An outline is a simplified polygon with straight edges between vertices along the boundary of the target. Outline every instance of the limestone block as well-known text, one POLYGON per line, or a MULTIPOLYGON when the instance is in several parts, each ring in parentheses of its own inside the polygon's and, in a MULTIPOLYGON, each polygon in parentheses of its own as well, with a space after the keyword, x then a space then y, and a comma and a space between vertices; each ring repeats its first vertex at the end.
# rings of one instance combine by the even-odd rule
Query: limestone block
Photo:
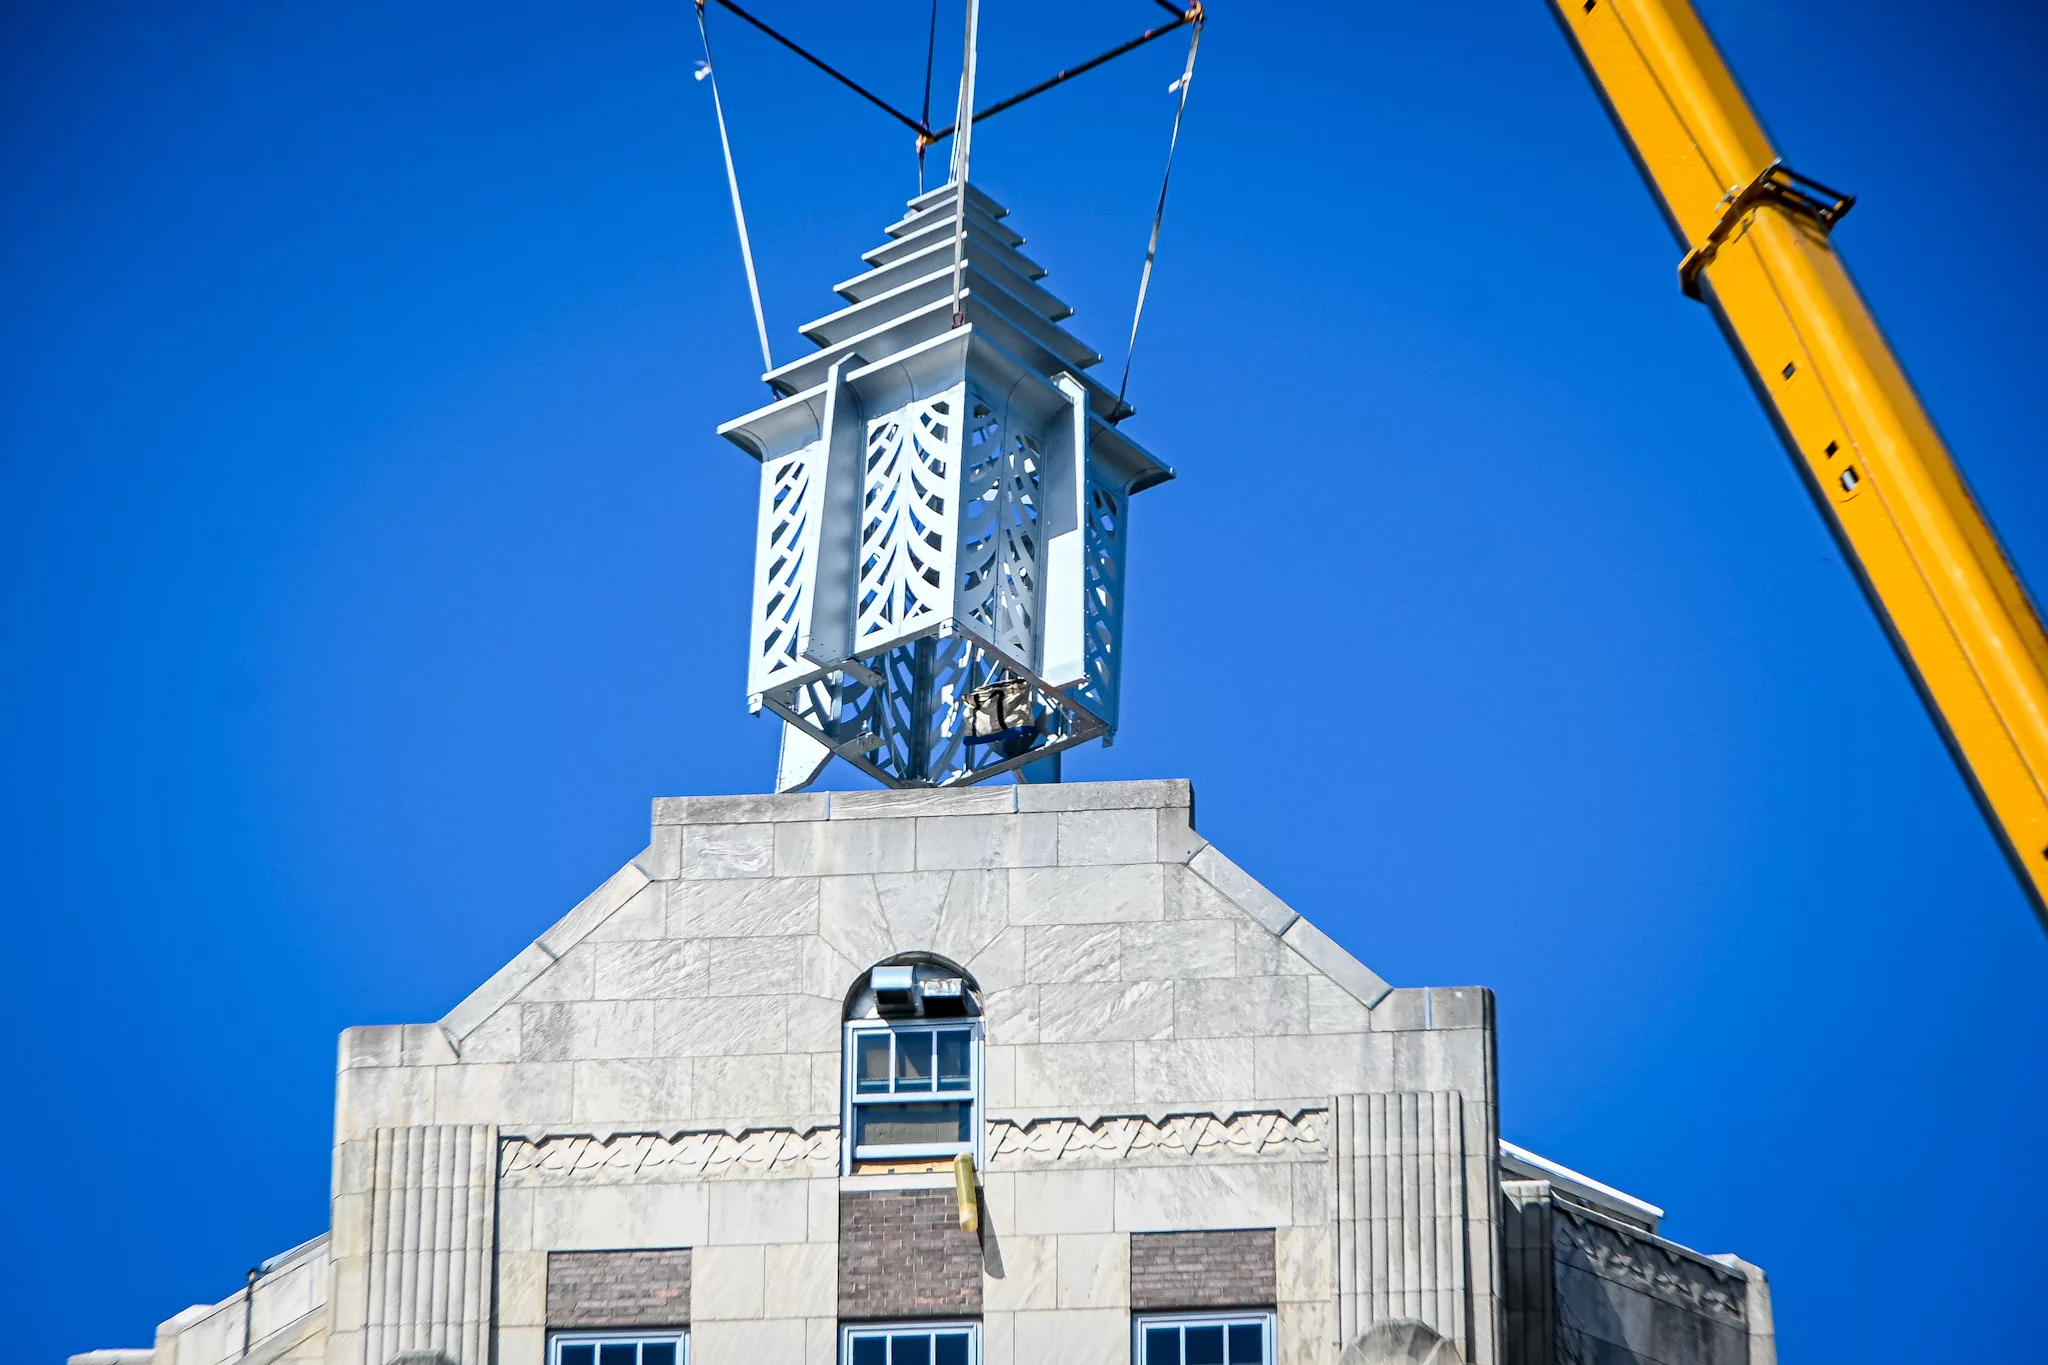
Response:
POLYGON ((1489 1094, 1486 1034, 1477 1030, 1430 1030, 1382 1035, 1392 1046, 1392 1088, 1407 1091, 1457 1090, 1479 1098, 1489 1094))
POLYGON ((1062 1309, 1129 1308, 1130 1242, 1127 1233, 1068 1234, 1057 1236, 1057 1306, 1062 1309))
POLYGON ((1256 1041, 1257 1091, 1265 1096, 1306 1098, 1330 1094, 1392 1089, 1394 1069, 1390 1036, 1377 1034, 1338 1034, 1334 1035, 1260 1037, 1256 1041))
POLYGON ((1240 916, 1235 924, 1237 945, 1236 970, 1239 976, 1305 976, 1314 974, 1314 969, 1279 937, 1268 931, 1264 926, 1240 916))
POLYGON ((1163 881, 1159 864, 1139 864, 1126 866, 1019 869, 1010 871, 1009 921, 1013 924, 1034 925, 1160 921, 1164 916, 1163 881))
POLYGON ((513 959, 444 1016, 441 1023, 459 1042, 480 1024, 517 996, 520 991, 554 961, 553 956, 537 944, 530 944, 513 959))
POLYGON ((543 1253, 547 1250, 534 1240, 534 1191, 529 1188, 508 1187, 501 1182, 496 1228, 498 1249, 502 1254, 535 1251, 543 1253))
POLYGON ((645 999, 521 1005, 522 1059, 532 1061, 563 1061, 650 1056, 653 1048, 653 1004, 645 999))
POLYGON ((693 1070, 693 1098, 698 1115, 754 1122, 812 1114, 811 1056, 800 1054, 697 1058, 693 1070))
POLYGON ((708 1191, 716 1182, 684 1182, 537 1188, 533 1190, 533 1239, 537 1250, 610 1250, 634 1247, 690 1246, 697 1248, 693 1261, 693 1298, 702 1302, 708 1235, 708 1191))
POLYGON ((773 872, 780 876, 828 876, 912 871, 915 867, 915 820, 905 818, 841 820, 774 825, 773 872))
POLYGON ((1157 811, 1146 809, 1125 810, 1096 810, 1063 812, 1048 818, 1058 821, 1058 863, 1063 866, 1089 866, 1145 863, 1157 861, 1157 811))
POLYGON ((841 1005, 862 971, 820 938, 803 939, 800 980, 802 994, 830 999, 841 1005))
POLYGON ((1438 1029, 1478 1029, 1491 1027, 1493 1016, 1493 996, 1491 991, 1483 987, 1438 988, 1429 988, 1431 1027, 1438 1029))
POLYGON ((691 1068, 687 1059, 644 1059, 581 1061, 572 1064, 574 1092, 571 1115, 573 1121, 626 1123, 658 1119, 674 1119, 691 1114, 691 1068))
POLYGON ((1276 1365, 1328 1365, 1334 1354, 1334 1332, 1329 1304, 1326 1299, 1318 1302, 1298 1301, 1281 1303, 1276 1312, 1276 1365))
POLYGON ((700 1328, 693 1321, 690 1358, 697 1365, 766 1365, 770 1362, 802 1362, 807 1346, 807 1322, 801 1318, 767 1318, 758 1320, 706 1321, 700 1328))
POLYGON ((1018 1312, 1013 1319, 1015 1360, 1021 1362, 1056 1362, 1060 1365, 1127 1365, 1132 1350, 1128 1314, 1122 1309, 1059 1310, 1018 1312))
MULTIPOLYGON (((692 1256, 692 1297, 691 1312, 693 1328, 721 1321, 761 1319, 767 1311, 764 1250, 763 1245, 698 1245, 692 1256)), ((706 1351, 707 1360, 718 1359, 706 1351)))
POLYGON ((547 953, 559 958, 650 883, 642 869, 630 863, 616 872, 586 898, 535 940, 547 953))
POLYGON ((1306 919, 1297 918, 1283 936, 1284 941, 1307 961, 1368 1006, 1383 998, 1392 987, 1306 919))
POLYGON ((1135 1097, 1139 1102, 1203 1100, 1219 1096, 1248 1096, 1256 1093, 1255 1045, 1251 1037, 1194 1039, 1139 1043, 1134 1050, 1135 1097))
POLYGON ((709 997, 750 997, 805 993, 805 961, 810 939, 806 936, 700 940, 692 945, 703 967, 703 994, 709 997))
POLYGON ((1034 982, 1115 982, 1120 975, 1121 926, 1113 924, 1039 925, 1024 930, 1025 979, 1034 982))
POLYGON ((1007 871, 1000 870, 965 870, 952 872, 940 914, 929 945, 931 950, 962 965, 987 947, 1008 928, 1008 901, 1009 883, 1007 871))
POLYGON ((1188 862, 1187 867, 1239 908, 1275 934, 1283 934, 1299 917, 1297 913, 1242 869, 1221 854, 1212 844, 1205 847, 1188 862))
POLYGON ((776 849, 780 830, 810 827, 775 824, 688 825, 683 827, 678 878, 687 881, 771 876, 776 870, 776 849))
POLYGON ((1173 1036, 1177 1038, 1224 1037, 1251 1037, 1306 1033, 1308 1026, 1307 987, 1304 978, 1275 976, 1181 980, 1174 994, 1173 1036))
POLYGON ((819 936, 851 962, 865 968, 894 954, 894 938, 882 910, 874 877, 866 875, 824 877, 819 880, 819 936))
POLYGON ((999 1310, 986 1310, 982 1321, 980 1365, 1026 1365, 1015 1356, 1014 1328, 1015 1312, 999 1310))
MULTIPOLYGON (((657 940, 668 936, 668 898, 675 877, 672 871, 667 880, 658 880, 645 887, 584 938, 585 943, 657 940)), ((679 857, 680 831, 671 825, 663 830, 678 846, 679 857)))
MULTIPOLYGON (((586 943, 577 947, 561 966, 573 959, 586 963, 584 993, 580 996, 550 996, 545 999, 665 1000, 704 993, 706 975, 698 944, 665 940, 638 940, 622 942, 586 943)), ((545 975, 537 985, 547 982, 545 975)))
POLYGON ((1123 981, 1050 984, 1038 987, 1038 1039, 1044 1043, 1153 1040, 1171 1037, 1174 1025, 1174 983, 1167 981, 1123 981))
POLYGON ((1390 1032, 1423 1029, 1427 1027, 1428 993, 1426 989, 1402 988, 1392 990, 1372 1007, 1373 1026, 1376 1031, 1390 1032))
POLYGON ((804 1365, 839 1365, 839 1323, 835 1317, 810 1318, 804 1321, 805 1343, 804 1365))
POLYGON ((1011 1046, 1038 1042, 1038 986, 1032 985, 985 993, 982 1001, 984 1035, 989 1044, 1011 1046))
POLYGON ((1116 1229, 1125 1232, 1169 1231, 1287 1226, 1292 1220, 1291 1163, 1220 1163, 1140 1167, 1128 1166, 1115 1170, 1114 1209, 1116 1229))
POLYGON ((1122 810, 1148 808, 1174 808, 1191 810, 1193 805, 1192 784, 1184 779, 1085 783, 1066 783, 1016 787, 1017 809, 1021 811, 1053 811, 1122 810))
POLYGON ((1051 866, 1058 860, 1058 823, 1063 817, 1046 814, 951 814, 918 818, 915 823, 916 865, 919 869, 942 870, 1051 866))
POLYGON ((678 827, 670 825, 659 825, 652 828, 649 846, 630 862, 653 881, 672 881, 679 875, 681 859, 681 835, 678 827))
POLYGON ((669 931, 680 938, 725 938, 809 934, 819 931, 820 889, 816 878, 774 878, 679 883, 669 896, 669 931))
POLYGON ((836 1048, 832 1051, 811 1053, 810 1096, 807 1112, 814 1114, 837 1114, 840 1109, 841 1093, 839 1069, 843 1052, 836 1048))
POLYGON ((437 1025, 385 1025, 381 1026, 355 1026, 343 1031, 339 1044, 338 1070, 367 1067, 435 1066, 453 1062, 456 1056, 446 1031, 437 1025))
POLYGON ((1329 977, 1318 974, 1306 978, 1308 985, 1308 1028, 1311 1033, 1365 1032, 1372 1028, 1373 1010, 1329 977))
POLYGON ((1015 1082, 1015 1054, 1014 1047, 990 1044, 984 1047, 984 1103, 991 1107, 1008 1107, 1014 1104, 1015 1082))
POLYGON ((579 944, 552 962, 519 992, 518 998, 521 1003, 563 1002, 593 999, 595 995, 593 980, 595 947, 579 944))
POLYGON ((782 1179, 714 1181, 710 1186, 710 1220, 709 1245, 748 1245, 760 1243, 805 1243, 809 1235, 809 1181, 782 1179))
POLYGON ((1171 865, 1163 867, 1164 918, 1170 921, 1203 920, 1221 920, 1234 923, 1249 922, 1243 911, 1206 881, 1184 867, 1171 865))
POLYGON ((706 796, 658 798, 653 801, 652 820, 653 825, 751 824, 826 819, 830 809, 830 793, 793 793, 774 795, 706 796))
POLYGON ((1278 1227, 1275 1232, 1276 1294, 1280 1302, 1326 1302, 1330 1296, 1334 1273, 1329 1225, 1332 1206, 1325 1205, 1319 1212, 1319 1221, 1305 1225, 1278 1227))
POLYGON ((433 1119, 440 1123, 526 1124, 536 1122, 559 1122, 570 1117, 573 1105, 573 1065, 565 1062, 541 1063, 470 1063, 443 1069, 438 1076, 433 1119))
POLYGON ((928 950, 934 937, 952 881, 952 872, 879 873, 874 878, 877 900, 893 951, 928 950))
POLYGON ((342 1070, 337 1081, 337 1138, 364 1136, 377 1127, 406 1127, 432 1120, 436 1073, 450 1068, 383 1067, 342 1070))
POLYGON ((836 1249, 832 1244, 819 1242, 766 1246, 763 1253, 769 1310, 780 1316, 830 1317, 837 1314, 836 1249))
POLYGON ((808 1179, 807 1238, 814 1243, 835 1244, 838 1237, 839 1181, 836 1176, 808 1179))
MULTIPOLYGON (((1304 1162, 1295 1164, 1292 1170, 1294 1224, 1300 1227, 1318 1228, 1327 1225, 1336 1206, 1335 1173, 1329 1162, 1304 1162)), ((1325 1151, 1330 1147, 1329 1120, 1326 1115, 1322 1123, 1325 1151)))
POLYGON ((1015 1220, 1016 1209, 1014 1175, 1007 1172, 988 1171, 981 1174, 982 1217, 985 1229, 992 1229, 996 1235, 1006 1237, 1018 1231, 1015 1220))
POLYGON ((1120 926, 1121 974, 1126 979, 1173 979, 1230 977, 1235 974, 1235 927, 1227 920, 1201 920, 1120 926))
POLYGON ((516 1327, 500 1327, 495 1336, 495 1365, 543 1365, 546 1357, 546 1332, 544 1328, 520 1326, 516 1327))
MULTIPOLYGON (((835 1052, 840 1048, 843 999, 810 995, 789 996, 784 1000, 787 1016, 786 1047, 791 1051, 816 1053, 835 1052)), ((657 1045, 659 1049, 662 1036, 662 1017, 657 1012, 657 1045)))
POLYGON ((1015 1104, 1058 1112, 1070 1106, 1127 1103, 1135 1099, 1133 1044, 1118 1041, 1056 1044, 1030 1044, 1015 1048, 1015 1104))
POLYGON ((507 1252, 501 1248, 496 1257, 496 1286, 495 1323, 500 1328, 511 1326, 546 1326, 546 1300, 547 1254, 543 1251, 507 1252))
POLYGON ((520 1011, 515 1008, 500 1010, 475 1027, 460 1043, 460 1059, 465 1063, 512 1062, 518 1060, 520 1044, 520 1011))
POLYGON ((805 997, 766 995, 742 1000, 726 997, 660 1001, 654 1009, 653 1055, 664 1057, 728 1057, 788 1051, 788 1020, 791 1001, 805 997))
POLYGON ((1017 788, 1007 785, 987 785, 966 788, 885 790, 833 793, 830 814, 833 820, 930 816, 970 816, 1014 813, 1017 788))
POLYGON ((1163 862, 1186 863, 1208 843, 1192 826, 1192 808, 1161 808, 1155 812, 1155 828, 1156 860, 1163 862))
POLYGON ((1081 1234, 1117 1232, 1115 1172, 1108 1168, 1017 1172, 1011 1175, 1015 1203, 1014 1218, 1017 1234, 1028 1236, 1081 1234))
POLYGON ((1026 929, 1012 926, 997 934, 983 950, 967 959, 964 964, 984 993, 1010 989, 1026 982, 1026 929))
MULTIPOLYGON (((986 1274, 983 1285, 984 1312, 1055 1308, 1059 1306, 1057 1239, 1052 1236, 1033 1236, 1003 1232, 998 1237, 1002 1275, 986 1274)), ((984 1230, 985 1243, 989 1234, 984 1230)))

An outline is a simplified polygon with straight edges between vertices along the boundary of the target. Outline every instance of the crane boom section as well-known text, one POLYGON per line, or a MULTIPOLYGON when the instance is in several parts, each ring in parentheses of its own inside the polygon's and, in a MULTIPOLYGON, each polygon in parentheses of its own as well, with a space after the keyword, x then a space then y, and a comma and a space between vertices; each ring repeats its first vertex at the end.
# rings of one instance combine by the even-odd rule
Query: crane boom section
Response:
POLYGON ((1828 237, 1834 223, 1853 201, 1786 169, 1689 0, 1550 0, 1685 251, 1680 284, 1711 307, 2001 841, 2044 925, 2048 928, 2048 636, 2014 569, 1828 237))

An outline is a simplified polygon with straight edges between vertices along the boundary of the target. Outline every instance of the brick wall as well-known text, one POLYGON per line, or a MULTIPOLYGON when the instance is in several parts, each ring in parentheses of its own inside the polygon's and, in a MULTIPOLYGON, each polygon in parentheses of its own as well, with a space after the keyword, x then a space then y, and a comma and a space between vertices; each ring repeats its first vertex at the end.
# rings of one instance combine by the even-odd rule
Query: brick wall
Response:
POLYGON ((550 1327, 591 1329, 681 1327, 690 1322, 691 1250, 679 1249, 549 1252, 547 1260, 547 1322, 550 1327))
POLYGON ((837 1298, 842 1319, 914 1318, 977 1315, 982 1311, 982 1253, 977 1233, 960 1230, 954 1191, 947 1189, 893 1191, 851 1191, 840 1194, 837 1298))
POLYGON ((1131 1241, 1131 1302, 1134 1310, 1218 1309, 1272 1306, 1276 1301, 1275 1232, 1271 1229, 1132 1234, 1131 1241))

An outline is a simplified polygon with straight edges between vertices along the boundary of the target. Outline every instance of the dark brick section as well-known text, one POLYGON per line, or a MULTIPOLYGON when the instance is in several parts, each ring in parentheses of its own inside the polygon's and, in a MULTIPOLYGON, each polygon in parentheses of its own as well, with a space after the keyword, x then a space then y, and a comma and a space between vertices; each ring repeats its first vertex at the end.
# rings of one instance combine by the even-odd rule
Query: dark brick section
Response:
POLYGON ((611 1329, 685 1327, 690 1322, 691 1252, 689 1248, 598 1251, 549 1252, 547 1268, 547 1323, 550 1328, 611 1329))
POLYGON ((1131 1236, 1131 1300, 1134 1311, 1270 1307, 1276 1303, 1275 1233, 1271 1228, 1167 1233, 1136 1233, 1131 1236))
POLYGON ((838 1260, 838 1311, 841 1318, 857 1320, 973 1316, 982 1312, 982 1255, 978 1234, 959 1228, 955 1193, 949 1189, 843 1192, 840 1197, 838 1260))

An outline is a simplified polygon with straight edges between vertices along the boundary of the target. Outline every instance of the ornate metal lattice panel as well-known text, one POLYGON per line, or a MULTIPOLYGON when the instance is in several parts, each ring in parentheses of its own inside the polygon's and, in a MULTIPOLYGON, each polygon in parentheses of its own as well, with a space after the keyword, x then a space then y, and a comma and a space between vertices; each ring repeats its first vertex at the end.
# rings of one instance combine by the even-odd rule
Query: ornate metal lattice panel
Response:
POLYGON ((1085 588, 1084 607, 1086 680, 1080 699, 1113 728, 1116 723, 1124 590, 1127 496, 1099 478, 1089 478, 1085 546, 1085 588))
POLYGON ((1009 431, 988 402, 969 387, 970 423, 963 455, 958 618, 1004 652, 1030 666, 1038 665, 1042 580, 1040 520, 1045 490, 1045 459, 1039 442, 1028 430, 1009 431))
POLYGON ((951 615, 956 544, 954 527, 960 481, 961 415, 966 386, 957 385, 945 394, 916 402, 869 422, 864 461, 853 652, 862 657, 891 648, 951 615))
POLYGON ((816 554, 818 529, 811 489, 812 461, 821 455, 821 444, 814 443, 791 454, 764 462, 757 535, 752 644, 749 660, 749 691, 758 694, 813 668, 797 653, 810 611, 808 574, 816 554))

